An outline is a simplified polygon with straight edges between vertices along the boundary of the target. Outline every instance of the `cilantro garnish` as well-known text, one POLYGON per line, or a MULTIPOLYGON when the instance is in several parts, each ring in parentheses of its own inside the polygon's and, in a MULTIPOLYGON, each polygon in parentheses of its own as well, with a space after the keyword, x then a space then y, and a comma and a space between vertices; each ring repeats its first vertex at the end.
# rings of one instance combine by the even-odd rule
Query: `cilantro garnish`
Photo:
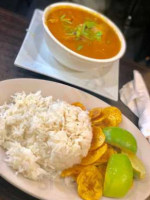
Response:
MULTIPOLYGON (((92 42, 92 41, 96 40, 100 41, 102 36, 102 32, 99 29, 96 22, 94 21, 87 20, 82 24, 80 24, 74 27, 72 23, 71 19, 66 18, 66 16, 65 14, 60 17, 61 22, 63 23, 64 29, 67 35, 72 37, 73 35, 74 37, 74 39, 82 42, 83 41, 88 41, 88 43, 92 42)), ((78 45, 77 47, 77 51, 80 51, 84 46, 82 45, 78 45)))
POLYGON ((96 22, 91 21, 87 21, 84 23, 86 27, 90 29, 96 26, 96 22))
POLYGON ((83 48, 83 45, 79 45, 77 48, 78 52, 79 51, 83 48))
POLYGON ((78 39, 83 37, 90 40, 100 40, 102 35, 102 32, 100 31, 95 32, 93 29, 96 28, 96 24, 97 26, 96 22, 90 21, 85 21, 84 23, 77 26, 74 31, 74 34, 76 37, 78 39))
POLYGON ((102 33, 103 32, 100 31, 96 32, 95 37, 95 39, 100 40, 102 35, 102 33))
POLYGON ((72 24, 71 20, 65 17, 67 16, 65 14, 61 16, 60 19, 61 21, 67 23, 68 24, 72 24))
POLYGON ((66 16, 65 14, 61 16, 60 19, 62 22, 66 16))

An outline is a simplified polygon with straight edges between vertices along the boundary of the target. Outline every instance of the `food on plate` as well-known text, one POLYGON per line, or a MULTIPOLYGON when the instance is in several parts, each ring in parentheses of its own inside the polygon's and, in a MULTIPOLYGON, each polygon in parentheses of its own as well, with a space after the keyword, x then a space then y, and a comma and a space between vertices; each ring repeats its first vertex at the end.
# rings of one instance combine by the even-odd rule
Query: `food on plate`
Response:
POLYGON ((105 136, 101 128, 96 126, 93 126, 92 129, 93 136, 90 149, 91 151, 94 150, 98 149, 101 145, 102 146, 105 141, 105 136))
POLYGON ((46 24, 48 28, 57 40, 70 49, 75 52, 88 57, 98 59, 106 59, 114 57, 120 50, 121 46, 121 43, 117 34, 113 28, 108 24, 106 20, 103 19, 103 17, 93 12, 88 11, 84 9, 71 6, 67 5, 60 5, 51 9, 48 14, 46 20, 46 24))
POLYGON ((115 107, 110 106, 105 108, 104 107, 101 111, 101 114, 97 117, 93 119, 91 119, 93 125, 98 126, 100 126, 102 128, 113 126, 117 126, 121 123, 122 119, 122 115, 119 109, 115 107))
POLYGON ((107 151, 96 161, 95 165, 99 165, 98 166, 102 164, 107 163, 109 159, 112 155, 117 153, 118 152, 114 149, 112 148, 114 147, 108 146, 107 151))
POLYGON ((89 115, 91 119, 92 120, 96 119, 101 116, 102 108, 94 108, 89 111, 89 115))
POLYGON ((94 166, 86 166, 88 167, 84 168, 78 176, 77 178, 78 192, 79 196, 84 199, 87 200, 98 200, 102 195, 102 176, 98 169, 94 166))
POLYGON ((62 177, 73 176, 71 177, 76 178, 83 169, 84 168, 88 167, 87 166, 81 165, 76 165, 68 169, 63 170, 61 174, 62 177))
POLYGON ((71 104, 60 100, 53 100, 52 96, 42 97, 41 92, 26 94, 23 92, 14 94, 9 102, 0 106, 0 145, 6 152, 6 161, 9 166, 25 177, 37 181, 46 178, 53 181, 67 179, 72 179, 80 197, 85 200, 99 200, 101 196, 114 197, 116 198, 125 196, 133 184, 133 178, 141 179, 145 177, 145 167, 136 155, 137 149, 137 144, 135 139, 132 134, 122 128, 118 127, 122 120, 121 112, 117 107, 108 106, 104 108, 98 107, 87 110, 85 106, 80 102, 75 102, 71 104))
POLYGON ((98 169, 102 176, 102 180, 103 182, 101 183, 104 183, 105 175, 106 171, 107 163, 103 163, 105 164, 96 165, 97 169, 98 169))
POLYGON ((119 198, 125 196, 128 191, 131 187, 133 183, 133 169, 130 161, 128 157, 124 154, 115 154, 111 156, 108 162, 105 175, 104 186, 104 196, 110 197, 114 197, 119 198))
MULTIPOLYGON (((81 163, 70 168, 66 169, 61 173, 61 177, 65 178, 69 176, 75 180, 77 184, 77 188, 79 196, 85 200, 99 200, 102 195, 104 196, 117 198, 125 196, 132 186, 133 184, 133 176, 136 171, 136 177, 140 178, 144 178, 145 174, 145 169, 142 163, 135 154, 137 150, 137 144, 135 139, 132 134, 125 130, 118 127, 107 127, 108 124, 119 125, 122 120, 121 111, 115 107, 109 106, 104 108, 97 107, 89 110, 89 116, 91 119, 91 123, 92 127, 93 137, 89 151, 86 157, 82 159, 81 163), (91 175, 91 168, 98 176, 91 175), (101 175, 101 179, 97 173, 97 169, 101 175), (99 193, 97 192, 95 183, 99 189, 99 193), (102 189, 100 189, 100 181, 102 185, 102 189), (127 151, 123 151, 124 148, 127 151)), ((79 105, 75 105, 80 107, 79 105)))
POLYGON ((23 92, 14 95, 9 103, 0 106, 0 145, 6 150, 7 160, 6 160, 9 165, 19 173, 28 178, 35 180, 41 179, 42 177, 55 176, 63 170, 81 162, 81 159, 86 156, 90 147, 92 139, 92 131, 90 119, 87 111, 83 111, 81 108, 69 104, 63 101, 57 100, 55 101, 51 96, 43 98, 40 92, 28 94, 28 95, 23 92))
POLYGON ((75 102, 70 105, 73 105, 79 107, 83 110, 86 110, 85 106, 81 103, 79 102, 75 102))
POLYGON ((102 154, 103 156, 104 154, 107 150, 107 144, 104 144, 103 146, 95 150, 89 151, 88 155, 82 159, 81 164, 82 165, 89 165, 94 163, 101 158, 102 154))
POLYGON ((134 137, 131 133, 126 130, 123 129, 119 127, 106 127, 108 128, 104 128, 103 131, 105 135, 106 139, 106 142, 110 144, 120 148, 124 150, 130 151, 134 153, 138 152, 137 151, 137 143, 134 137))
POLYGON ((143 164, 139 158, 133 153, 132 152, 128 152, 122 151, 122 153, 126 154, 128 157, 130 161, 133 168, 133 174, 135 178, 141 179, 145 178, 145 174, 146 174, 145 168, 143 164))

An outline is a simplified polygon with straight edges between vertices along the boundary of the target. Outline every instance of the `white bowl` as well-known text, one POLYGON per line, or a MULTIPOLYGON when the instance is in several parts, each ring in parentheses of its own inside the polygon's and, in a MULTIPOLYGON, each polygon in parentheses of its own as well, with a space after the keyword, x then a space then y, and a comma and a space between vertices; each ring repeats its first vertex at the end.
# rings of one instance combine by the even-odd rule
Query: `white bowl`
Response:
POLYGON ((49 49, 52 53, 55 58, 66 67, 76 70, 81 71, 93 70, 93 68, 105 67, 109 67, 114 62, 120 59, 123 55, 125 51, 126 47, 126 43, 123 35, 119 29, 113 22, 103 15, 99 13, 94 10, 78 4, 70 3, 66 2, 62 2, 60 3, 56 3, 52 4, 45 8, 43 15, 43 20, 42 18, 44 29, 44 34, 47 45, 49 49), (96 59, 87 57, 79 54, 75 52, 68 48, 56 39, 54 35, 51 33, 46 24, 46 21, 48 14, 52 8, 60 6, 64 6, 62 5, 68 5, 74 7, 83 9, 90 12, 98 14, 101 18, 114 29, 118 36, 121 43, 121 47, 119 52, 113 57, 108 59, 96 59))

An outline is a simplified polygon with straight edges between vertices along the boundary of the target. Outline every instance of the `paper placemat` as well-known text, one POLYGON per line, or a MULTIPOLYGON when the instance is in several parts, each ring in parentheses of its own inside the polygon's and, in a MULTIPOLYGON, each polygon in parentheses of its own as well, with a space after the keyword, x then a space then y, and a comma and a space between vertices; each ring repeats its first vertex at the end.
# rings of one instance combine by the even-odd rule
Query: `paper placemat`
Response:
POLYGON ((44 32, 42 22, 42 17, 43 11, 36 9, 33 16, 25 38, 20 50, 14 63, 16 66, 35 72, 64 81, 83 88, 101 95, 116 101, 118 100, 118 90, 119 68, 119 60, 113 63, 109 70, 105 68, 101 68, 97 70, 93 70, 86 72, 82 72, 74 71, 64 66, 55 60, 48 48, 46 43, 44 39, 44 32))

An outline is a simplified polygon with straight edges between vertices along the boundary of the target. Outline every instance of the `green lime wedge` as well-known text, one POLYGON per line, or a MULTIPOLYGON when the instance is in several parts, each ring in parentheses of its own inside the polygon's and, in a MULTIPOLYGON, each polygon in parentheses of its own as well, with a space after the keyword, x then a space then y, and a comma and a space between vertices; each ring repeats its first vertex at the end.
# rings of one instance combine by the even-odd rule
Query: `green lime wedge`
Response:
POLYGON ((146 171, 144 166, 142 162, 136 155, 132 153, 126 152, 123 151, 122 153, 126 154, 128 157, 130 161, 133 168, 133 173, 135 178, 141 179, 145 178, 146 171))
POLYGON ((104 184, 104 192, 103 190, 104 196, 109 197, 119 198, 125 196, 131 187, 133 183, 133 169, 130 161, 128 157, 124 154, 113 154, 110 158, 108 162, 108 164, 106 170, 104 184))
POLYGON ((124 129, 117 127, 108 127, 103 129, 103 133, 104 133, 106 137, 106 141, 107 143, 120 148, 120 149, 128 151, 135 153, 137 152, 137 143, 134 137, 131 133, 124 129))

